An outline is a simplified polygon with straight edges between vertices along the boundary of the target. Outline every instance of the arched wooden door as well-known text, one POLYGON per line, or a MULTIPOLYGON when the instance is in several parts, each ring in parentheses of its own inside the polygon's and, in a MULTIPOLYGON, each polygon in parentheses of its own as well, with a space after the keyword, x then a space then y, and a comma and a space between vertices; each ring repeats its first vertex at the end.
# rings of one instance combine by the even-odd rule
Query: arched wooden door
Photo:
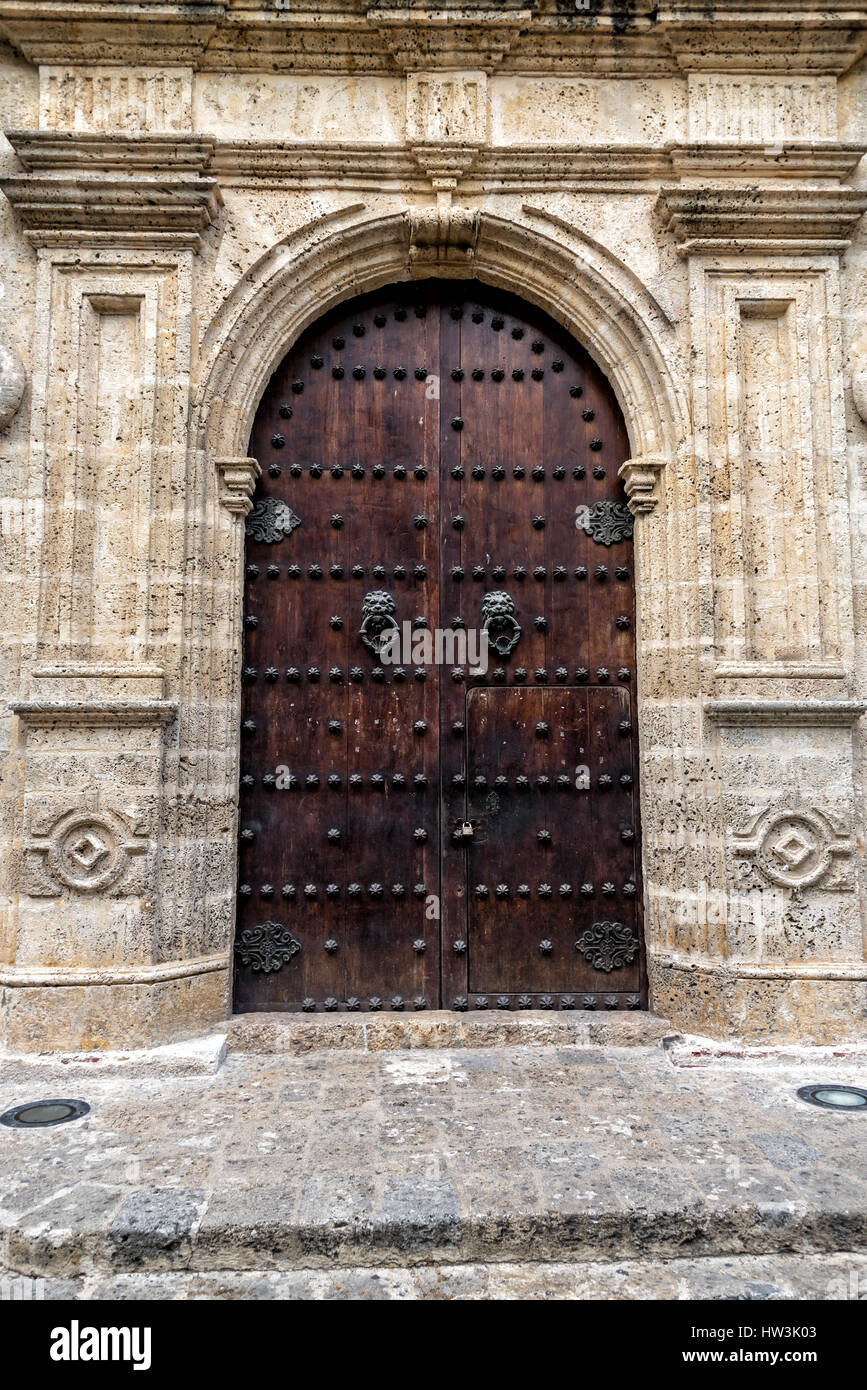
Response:
POLYGON ((434 281, 390 287, 342 305, 307 331, 274 373, 257 412, 250 449, 264 470, 247 520, 236 999, 237 1009, 635 1009, 645 1004, 637 771, 632 520, 616 473, 629 452, 624 423, 611 389, 587 354, 553 320, 519 300, 476 283, 434 281), (489 633, 489 666, 481 675, 449 641, 489 633), (396 654, 382 645, 396 628, 403 646, 396 654))

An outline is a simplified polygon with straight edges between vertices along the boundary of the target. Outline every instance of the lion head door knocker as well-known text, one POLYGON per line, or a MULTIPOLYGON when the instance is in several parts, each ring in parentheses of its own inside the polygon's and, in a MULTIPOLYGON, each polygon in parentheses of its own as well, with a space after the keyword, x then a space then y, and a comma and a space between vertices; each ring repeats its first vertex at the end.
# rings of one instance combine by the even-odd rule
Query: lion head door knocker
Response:
POLYGON ((487 632, 489 643, 501 657, 509 656, 516 646, 522 634, 522 630, 515 616, 515 603, 506 591, 493 591, 484 595, 481 602, 482 629, 487 632))
POLYGON ((383 590, 373 590, 364 595, 362 605, 362 622, 359 634, 363 642, 378 658, 381 654, 383 643, 388 632, 398 629, 395 601, 391 594, 383 590))

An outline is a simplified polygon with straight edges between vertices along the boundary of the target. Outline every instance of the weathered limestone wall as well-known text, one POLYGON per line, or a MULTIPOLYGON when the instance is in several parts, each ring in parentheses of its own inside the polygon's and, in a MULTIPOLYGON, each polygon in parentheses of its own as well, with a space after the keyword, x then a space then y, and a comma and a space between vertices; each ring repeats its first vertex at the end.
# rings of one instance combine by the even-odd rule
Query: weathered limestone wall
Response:
POLYGON ((652 1005, 691 1031, 828 1041, 867 1033, 863 844, 867 430, 867 176, 859 163, 867 143, 867 23, 806 7, 766 32, 673 0, 618 21, 604 0, 567 19, 555 6, 420 14, 383 7, 365 16, 337 0, 312 23, 282 10, 204 4, 142 23, 96 5, 90 23, 29 17, 0 0, 0 245, 0 452, 3 504, 2 815, 0 1035, 11 1048, 129 1046, 197 1032, 227 1014, 234 915, 243 523, 259 467, 246 453, 258 395, 295 336, 334 301, 407 276, 477 276, 534 299, 572 330, 608 373, 624 409, 633 453, 623 475, 635 514, 643 828, 652 1005))

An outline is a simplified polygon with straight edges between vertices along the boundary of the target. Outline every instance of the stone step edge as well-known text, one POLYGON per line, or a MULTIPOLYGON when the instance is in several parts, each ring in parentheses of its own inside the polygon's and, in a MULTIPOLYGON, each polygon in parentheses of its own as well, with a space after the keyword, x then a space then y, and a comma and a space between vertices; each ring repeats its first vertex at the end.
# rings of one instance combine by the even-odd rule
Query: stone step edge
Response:
POLYGON ((476 1262, 389 1267, 363 1265, 329 1269, 100 1272, 68 1278, 32 1279, 0 1266, 0 1287, 9 1299, 90 1300, 146 1299, 329 1300, 334 1298, 393 1299, 610 1299, 627 1300, 764 1299, 859 1300, 867 1277, 867 1253, 830 1252, 817 1254, 746 1255, 610 1260, 476 1262))
POLYGON ((677 1068, 692 1069, 706 1067, 743 1069, 744 1065, 759 1065, 766 1062, 781 1065, 808 1065, 813 1068, 849 1060, 862 1066, 867 1062, 867 1042, 843 1040, 835 1044, 805 1044, 777 1042, 764 1046, 740 1043, 737 1039, 722 1040, 693 1035, 672 1034, 663 1039, 663 1047, 671 1063, 677 1068))
POLYGON ((108 1228, 71 1230, 34 1221, 32 1228, 8 1227, 0 1244, 0 1262, 20 1275, 32 1277, 78 1277, 101 1272, 128 1273, 171 1270, 190 1273, 310 1270, 365 1267, 389 1268, 479 1263, 596 1261, 630 1259, 712 1258, 769 1255, 867 1254, 867 1210, 798 1211, 781 1203, 717 1209, 694 1203, 679 1209, 598 1210, 581 1214, 550 1211, 502 1212, 459 1218, 432 1211, 420 1220, 378 1218, 316 1224, 269 1221, 254 1203, 248 1219, 237 1208, 229 1220, 210 1220, 206 1210, 197 1227, 182 1231, 158 1224, 151 1230, 137 1223, 126 1229, 119 1214, 108 1228))
POLYGON ((649 1012, 599 1014, 552 1014, 546 1011, 527 1011, 519 1015, 502 1013, 433 1011, 416 1014, 345 1013, 309 1015, 279 1012, 236 1014, 228 1023, 227 1052, 301 1055, 319 1051, 346 1050, 369 1052, 415 1049, 471 1049, 510 1046, 653 1046, 677 1035, 667 1021, 649 1012))
POLYGON ((90 1050, 73 1052, 23 1053, 0 1050, 0 1071, 5 1081, 33 1082, 50 1074, 77 1078, 162 1075, 177 1077, 215 1074, 229 1053, 302 1055, 331 1050, 372 1052, 396 1050, 490 1048, 501 1046, 644 1046, 681 1041, 665 1021, 648 1012, 575 1017, 532 1010, 517 1017, 477 1013, 464 1015, 443 1011, 431 1012, 423 1016, 369 1013, 308 1016, 281 1012, 235 1015, 206 1035, 154 1047, 111 1051, 90 1050))
POLYGON ((146 1077, 152 1075, 183 1077, 216 1074, 226 1057, 226 1024, 206 1035, 156 1047, 111 1051, 90 1050, 77 1052, 19 1053, 0 1051, 0 1073, 5 1083, 36 1081, 50 1073, 55 1080, 60 1076, 81 1077, 146 1077))

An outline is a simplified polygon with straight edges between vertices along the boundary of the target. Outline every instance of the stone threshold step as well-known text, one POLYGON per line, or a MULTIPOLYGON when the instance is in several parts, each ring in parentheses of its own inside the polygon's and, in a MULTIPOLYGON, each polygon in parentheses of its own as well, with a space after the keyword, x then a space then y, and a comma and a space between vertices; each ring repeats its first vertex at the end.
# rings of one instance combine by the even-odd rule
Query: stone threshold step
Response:
POLYGON ((255 1300, 352 1301, 647 1300, 858 1300, 867 1286, 867 1254, 824 1254, 743 1255, 719 1257, 603 1261, 428 1264, 404 1268, 353 1267, 340 1269, 276 1271, 267 1270, 191 1272, 99 1273, 76 1279, 56 1278, 35 1282, 0 1269, 0 1282, 22 1298, 128 1301, 133 1300, 255 1300))
POLYGON ((136 1048, 114 1051, 89 1050, 76 1052, 20 1053, 0 1052, 0 1074, 5 1084, 35 1085, 52 1077, 55 1083, 61 1077, 77 1079, 97 1077, 144 1078, 150 1076, 193 1077, 216 1074, 226 1055, 225 1023, 221 1029, 200 1037, 152 1048, 136 1048))
POLYGON ((844 1041, 835 1045, 822 1045, 786 1043, 764 1046, 746 1045, 736 1040, 725 1041, 697 1036, 672 1034, 663 1040, 663 1046, 670 1062, 676 1067, 686 1069, 709 1068, 741 1071, 746 1067, 769 1063, 776 1066, 808 1066, 812 1069, 845 1061, 863 1067, 867 1064, 867 1043, 856 1041, 844 1041))
POLYGON ((511 1046, 589 1046, 612 1047, 653 1045, 675 1034, 668 1022, 649 1012, 594 1014, 551 1013, 539 1010, 519 1014, 435 1011, 405 1015, 397 1013, 345 1013, 308 1015, 296 1013, 264 1012, 235 1015, 228 1024, 227 1052, 298 1055, 335 1049, 371 1052, 411 1049, 477 1049, 511 1046))
POLYGON ((56 1207, 49 1222, 37 1210, 4 1231, 3 1262, 21 1274, 36 1277, 75 1277, 171 1271, 201 1274, 218 1271, 283 1272, 320 1269, 504 1263, 796 1255, 867 1252, 867 1211, 835 1204, 813 1210, 800 1203, 770 1202, 727 1205, 692 1200, 681 1207, 651 1201, 630 1207, 609 1196, 553 1208, 528 1202, 524 1210, 491 1202, 481 1211, 461 1213, 449 1185, 420 1182, 413 1189, 366 1209, 361 1202, 350 1215, 335 1216, 326 1194, 319 1194, 319 1211, 307 1218, 297 1215, 292 1187, 221 1190, 200 1206, 173 1190, 140 1189, 114 1206, 78 1207, 78 1221, 56 1207))

